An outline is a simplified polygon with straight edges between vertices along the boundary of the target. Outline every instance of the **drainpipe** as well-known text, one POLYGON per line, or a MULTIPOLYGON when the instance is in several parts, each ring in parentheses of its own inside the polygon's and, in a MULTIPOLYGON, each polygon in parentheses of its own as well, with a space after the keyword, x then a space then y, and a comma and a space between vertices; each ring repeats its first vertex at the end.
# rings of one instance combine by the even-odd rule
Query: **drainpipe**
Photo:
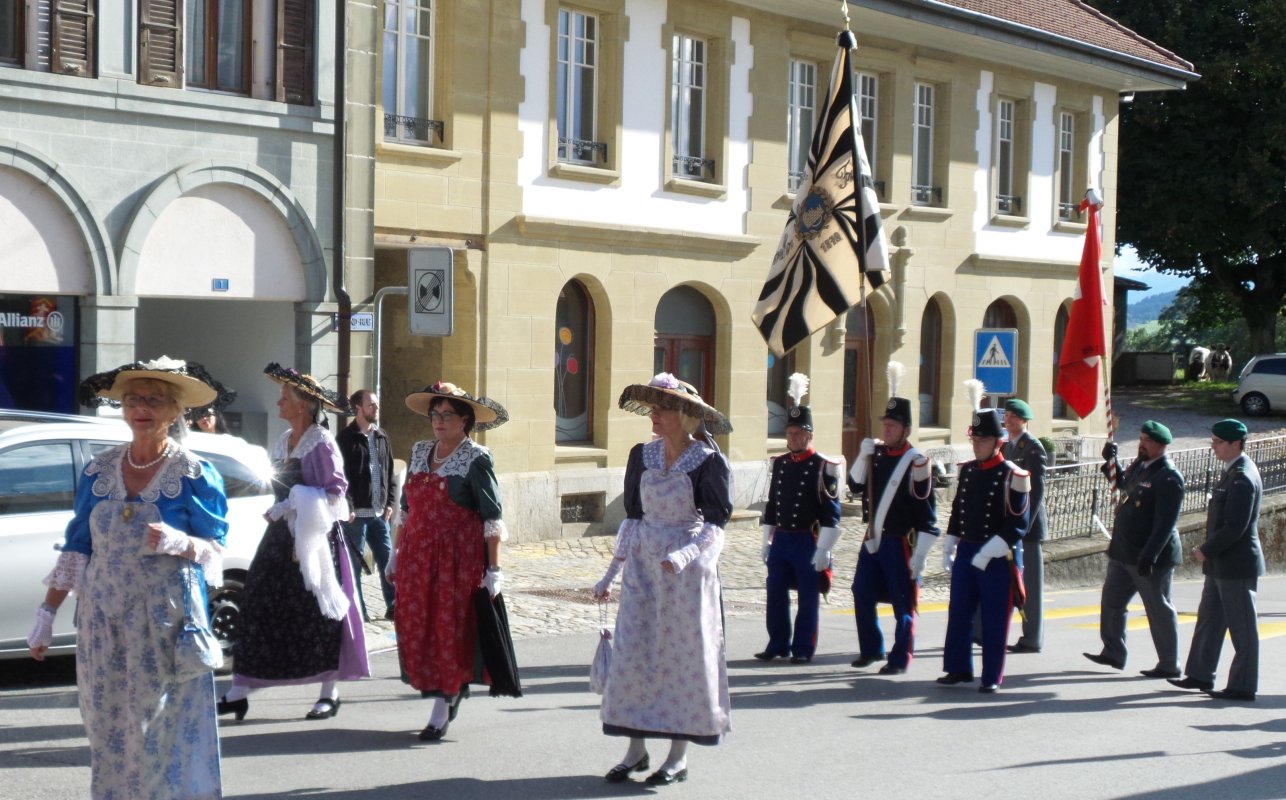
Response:
POLYGON ((334 109, 332 227, 333 245, 332 284, 338 305, 338 335, 337 372, 339 396, 345 399, 349 396, 352 300, 346 289, 345 269, 346 263, 344 211, 345 206, 346 128, 346 0, 335 0, 334 85, 334 109))

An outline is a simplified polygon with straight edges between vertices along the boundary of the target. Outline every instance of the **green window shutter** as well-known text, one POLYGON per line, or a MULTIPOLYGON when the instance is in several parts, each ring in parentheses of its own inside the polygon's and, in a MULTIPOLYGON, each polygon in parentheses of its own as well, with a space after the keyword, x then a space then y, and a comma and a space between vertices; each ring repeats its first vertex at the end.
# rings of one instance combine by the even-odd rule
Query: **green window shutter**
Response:
POLYGON ((281 102, 305 105, 312 105, 314 101, 315 21, 315 0, 278 0, 277 40, 276 99, 281 102))
POLYGON ((183 60, 183 0, 139 0, 139 83, 145 85, 180 89, 183 60))

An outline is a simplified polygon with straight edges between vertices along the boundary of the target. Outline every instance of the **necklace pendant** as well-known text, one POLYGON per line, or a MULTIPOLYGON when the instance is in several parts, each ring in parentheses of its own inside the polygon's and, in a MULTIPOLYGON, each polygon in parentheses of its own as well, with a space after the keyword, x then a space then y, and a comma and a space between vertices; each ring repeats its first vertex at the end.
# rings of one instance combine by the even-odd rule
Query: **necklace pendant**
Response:
POLYGON ((128 503, 121 512, 121 516, 124 521, 130 521, 136 513, 134 507, 128 503))

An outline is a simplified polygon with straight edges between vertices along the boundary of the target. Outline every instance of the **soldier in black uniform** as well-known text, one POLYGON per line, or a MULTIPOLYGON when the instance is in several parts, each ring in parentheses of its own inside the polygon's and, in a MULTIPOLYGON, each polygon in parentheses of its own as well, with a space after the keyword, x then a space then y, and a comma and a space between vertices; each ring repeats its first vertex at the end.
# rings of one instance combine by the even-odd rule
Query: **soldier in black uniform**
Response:
POLYGON ((820 599, 819 574, 829 568, 832 550, 839 536, 838 522, 840 518, 839 483, 843 470, 843 461, 830 459, 812 449, 813 424, 809 406, 796 405, 789 410, 785 432, 789 452, 773 459, 769 495, 763 514, 763 558, 768 567, 767 586, 767 629, 770 643, 754 657, 764 661, 790 656, 791 663, 808 663, 816 650, 820 599), (789 592, 792 585, 797 589, 798 606, 792 639, 789 592))
POLYGON ((1005 457, 1031 474, 1031 490, 1029 496, 1029 529, 1023 540, 1023 579, 1025 598, 1022 617, 1021 634, 1017 642, 1008 648, 1010 653, 1039 653, 1043 645, 1043 564, 1042 547, 1046 535, 1047 517, 1044 502, 1045 472, 1048 462, 1048 456, 1040 440, 1032 436, 1027 428, 1034 415, 1029 405, 1023 400, 1015 398, 1007 401, 1004 407, 1003 424, 1010 437, 1002 449, 1005 457))
POLYGON ((1149 419, 1141 428, 1137 458, 1122 476, 1116 463, 1117 445, 1109 441, 1103 449, 1105 476, 1115 469, 1119 477, 1119 497, 1108 554, 1108 565, 1101 597, 1100 636, 1104 645, 1100 654, 1084 653, 1089 660, 1119 670, 1125 667, 1127 606, 1136 593, 1141 596, 1158 659, 1156 667, 1141 671, 1148 678, 1178 678, 1178 618, 1170 597, 1174 566, 1181 562, 1181 547, 1176 525, 1185 493, 1184 478, 1164 452, 1173 439, 1167 427, 1149 419))
POLYGON ((948 626, 944 650, 944 675, 936 680, 943 685, 973 682, 972 633, 975 610, 981 606, 982 660, 981 693, 994 693, 1002 682, 1009 622, 1015 605, 1015 592, 1021 592, 1022 539, 1028 528, 1030 474, 1005 459, 1000 453, 1002 429, 1000 410, 982 409, 974 412, 970 434, 975 460, 962 464, 944 546, 944 566, 951 574, 948 626))
POLYGON ((904 673, 912 660, 914 647, 914 628, 918 598, 918 582, 929 551, 938 537, 930 461, 910 445, 911 408, 909 399, 894 397, 889 400, 882 421, 882 441, 863 440, 858 457, 849 476, 849 489, 861 499, 864 521, 869 521, 868 532, 859 554, 852 588, 859 645, 859 656, 851 665, 860 669, 885 658, 884 641, 876 614, 877 602, 891 603, 895 624, 893 649, 887 654, 888 661, 878 672, 888 675, 904 673))

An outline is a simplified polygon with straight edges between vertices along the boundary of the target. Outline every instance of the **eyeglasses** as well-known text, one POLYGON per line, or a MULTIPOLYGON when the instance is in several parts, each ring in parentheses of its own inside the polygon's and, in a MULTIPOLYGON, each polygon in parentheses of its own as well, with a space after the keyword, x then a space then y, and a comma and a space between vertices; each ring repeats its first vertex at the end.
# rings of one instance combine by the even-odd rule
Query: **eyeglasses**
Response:
POLYGON ((123 396, 122 400, 124 405, 130 408, 134 408, 145 405, 152 409, 156 409, 164 407, 168 405, 170 401, 165 395, 141 395, 132 393, 128 393, 123 396))
POLYGON ((449 411, 437 412, 439 411, 430 411, 427 415, 431 422, 439 422, 447 423, 460 416, 460 414, 449 411))

